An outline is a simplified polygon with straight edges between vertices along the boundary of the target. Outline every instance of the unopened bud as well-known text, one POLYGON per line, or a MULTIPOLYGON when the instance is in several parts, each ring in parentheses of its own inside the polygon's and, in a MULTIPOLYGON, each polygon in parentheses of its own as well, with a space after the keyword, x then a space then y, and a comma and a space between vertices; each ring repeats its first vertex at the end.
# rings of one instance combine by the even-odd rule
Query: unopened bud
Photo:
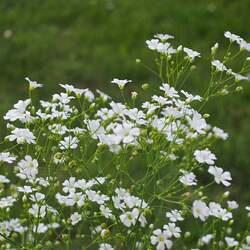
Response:
POLYGON ((189 238, 191 235, 191 233, 187 231, 186 233, 185 231, 184 238, 189 238))
POLYGON ((194 66, 193 64, 190 68, 190 71, 194 71, 196 68, 195 64, 194 66))
POLYGON ((138 93, 134 91, 132 93, 131 91, 131 96, 134 101, 137 97, 138 93))
POLYGON ((238 86, 235 90, 235 91, 239 92, 243 90, 243 87, 242 86, 238 86))
POLYGON ((137 58, 136 57, 136 62, 137 64, 141 63, 141 59, 137 58))
POLYGON ((149 88, 149 84, 147 83, 146 83, 142 85, 142 89, 145 90, 147 90, 149 88))
POLYGON ((216 53, 219 46, 219 45, 217 42, 211 49, 212 56, 214 56, 216 53))
POLYGON ((108 229, 104 229, 101 231, 101 235, 102 239, 107 239, 110 235, 110 230, 108 229))

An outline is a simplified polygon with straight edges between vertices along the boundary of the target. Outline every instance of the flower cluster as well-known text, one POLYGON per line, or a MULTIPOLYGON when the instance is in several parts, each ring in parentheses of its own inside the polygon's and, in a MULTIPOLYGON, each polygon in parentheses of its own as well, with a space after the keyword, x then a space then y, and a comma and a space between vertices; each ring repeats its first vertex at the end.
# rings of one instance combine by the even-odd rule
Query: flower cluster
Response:
MULTIPOLYGON (((229 188, 233 180, 230 172, 216 165, 217 157, 212 147, 217 140, 227 140, 228 134, 221 129, 209 124, 209 115, 201 112, 205 105, 211 98, 240 90, 237 81, 248 79, 241 73, 246 73, 250 66, 247 58, 239 73, 234 73, 227 64, 239 54, 249 50, 249 44, 238 36, 226 32, 225 36, 230 39, 230 48, 233 41, 240 45, 240 51, 232 56, 227 52, 222 61, 215 59, 218 44, 212 48, 211 73, 211 80, 203 95, 194 95, 182 89, 183 77, 194 70, 195 59, 201 57, 200 53, 183 46, 174 47, 171 43, 173 36, 166 34, 157 34, 154 39, 146 41, 148 48, 156 52, 157 72, 151 69, 159 78, 160 83, 155 93, 144 102, 137 101, 139 94, 132 92, 132 99, 128 98, 124 91, 126 86, 131 80, 112 79, 111 84, 118 85, 124 102, 118 102, 99 90, 93 92, 88 89, 81 89, 69 84, 59 84, 63 91, 46 100, 40 100, 37 104, 33 97, 34 89, 44 86, 27 78, 29 86, 29 99, 20 100, 4 116, 7 126, 8 134, 1 144, 0 167, 0 249, 51 249, 57 246, 61 249, 98 249, 102 250, 123 249, 231 249, 250 250, 250 238, 249 225, 244 225, 239 234, 234 227, 238 209, 248 219, 242 220, 243 225, 249 218, 250 206, 240 206, 224 188, 229 188), (216 197, 210 189, 219 184, 216 197)), ((144 84, 142 87, 145 92, 148 87, 144 84)))

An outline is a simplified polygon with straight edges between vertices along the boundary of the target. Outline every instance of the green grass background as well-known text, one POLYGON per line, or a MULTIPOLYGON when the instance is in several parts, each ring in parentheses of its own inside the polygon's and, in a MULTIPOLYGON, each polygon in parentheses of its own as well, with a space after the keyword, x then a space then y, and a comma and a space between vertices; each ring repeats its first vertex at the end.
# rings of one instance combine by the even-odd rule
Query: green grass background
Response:
MULTIPOLYGON (((198 62, 199 68, 186 84, 185 89, 194 91, 201 94, 207 82, 209 75, 209 59, 210 48, 216 41, 220 42, 221 50, 227 45, 222 32, 229 30, 242 36, 250 42, 250 0, 215 0, 211 1, 201 0, 17 0, 0 0, 0 114, 2 115, 19 99, 27 97, 27 86, 24 80, 25 75, 46 85, 39 93, 40 97, 45 97, 58 90, 57 83, 69 83, 92 89, 99 88, 113 94, 117 90, 108 83, 113 77, 133 79, 135 87, 142 83, 149 82, 153 85, 158 84, 151 74, 135 64, 135 59, 140 58, 148 64, 153 65, 150 54, 145 45, 145 40, 150 38, 156 33, 166 33, 173 34, 179 42, 202 53, 202 58, 198 62), (6 37, 6 31, 12 33, 11 37, 6 37)), ((216 152, 220 158, 218 165, 232 170, 234 179, 234 187, 233 191, 235 198, 250 202, 249 188, 250 164, 250 92, 249 83, 244 82, 245 90, 242 94, 223 98, 223 100, 212 101, 206 108, 205 112, 211 112, 210 122, 225 129, 230 135, 230 141, 218 144, 216 152)), ((1 120, 0 135, 4 135, 3 120, 1 120)))

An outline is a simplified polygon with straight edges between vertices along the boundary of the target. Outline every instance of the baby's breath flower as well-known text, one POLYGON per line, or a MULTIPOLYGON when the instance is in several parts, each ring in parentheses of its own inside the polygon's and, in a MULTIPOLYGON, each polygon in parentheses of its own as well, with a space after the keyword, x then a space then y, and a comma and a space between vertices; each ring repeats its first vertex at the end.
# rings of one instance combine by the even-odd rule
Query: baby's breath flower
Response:
POLYGON ((208 172, 213 175, 214 175, 215 181, 215 182, 219 184, 220 183, 221 183, 226 186, 230 186, 231 184, 232 183, 228 182, 232 180, 230 172, 227 171, 225 172, 224 173, 222 168, 219 168, 215 166, 210 166, 208 172))
POLYGON ((133 82, 131 80, 123 79, 125 80, 120 80, 116 78, 115 78, 110 82, 116 84, 117 84, 120 89, 123 89, 127 83, 133 82))
POLYGON ((43 87, 43 85, 39 83, 38 83, 35 81, 30 80, 28 77, 25 77, 25 80, 28 81, 29 85, 29 89, 32 91, 34 89, 43 87))

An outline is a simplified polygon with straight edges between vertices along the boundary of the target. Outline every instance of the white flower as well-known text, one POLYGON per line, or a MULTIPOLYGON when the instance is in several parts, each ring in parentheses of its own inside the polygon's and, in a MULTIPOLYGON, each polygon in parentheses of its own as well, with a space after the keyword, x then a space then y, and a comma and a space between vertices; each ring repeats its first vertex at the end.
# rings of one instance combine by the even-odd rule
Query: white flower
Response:
POLYGON ((30 196, 30 200, 34 202, 38 202, 44 200, 45 199, 45 195, 39 192, 36 192, 36 193, 30 196))
POLYGON ((231 209, 237 209, 239 206, 237 202, 235 201, 227 201, 228 207, 231 209))
POLYGON ((183 173, 185 174, 181 176, 179 180, 180 180, 181 184, 182 182, 183 184, 188 186, 197 185, 197 182, 195 174, 192 172, 185 172, 187 173, 183 173))
POLYGON ((180 211, 175 209, 176 210, 169 211, 171 212, 166 212, 166 217, 169 218, 170 221, 173 222, 182 221, 185 219, 181 216, 181 212, 180 211))
POLYGON ((30 120, 31 118, 30 112, 26 110, 29 105, 30 105, 31 101, 32 100, 28 99, 26 100, 20 100, 15 104, 13 109, 9 110, 4 117, 5 120, 13 121, 20 120, 21 122, 25 122, 30 120))
POLYGON ((167 83, 163 83, 161 87, 160 86, 160 90, 163 90, 167 96, 171 98, 175 97, 179 97, 178 92, 172 87, 168 84, 167 83))
POLYGON ((103 100, 104 101, 108 101, 106 100, 112 99, 110 96, 103 92, 97 89, 96 91, 100 96, 103 100))
POLYGON ((165 250, 166 248, 169 249, 171 248, 173 244, 171 240, 170 241, 169 236, 166 230, 162 231, 161 229, 157 229, 153 231, 153 235, 150 237, 151 243, 152 245, 156 245, 156 249, 159 250, 165 250))
POLYGON ((195 57, 200 57, 200 53, 193 50, 185 47, 183 50, 192 61, 195 57))
POLYGON ((221 72, 226 71, 227 71, 227 67, 222 63, 218 60, 214 60, 211 62, 212 66, 213 66, 219 71, 221 72))
POLYGON ((65 89, 68 93, 74 92, 75 88, 73 85, 65 84, 60 84, 58 85, 65 89))
POLYGON ((231 184, 232 183, 228 182, 232 180, 230 172, 226 171, 227 172, 223 172, 223 169, 215 166, 210 166, 208 170, 209 173, 213 175, 216 183, 219 184, 221 183, 226 186, 230 186, 231 184))
POLYGON ((13 205, 16 200, 15 198, 11 196, 6 196, 8 197, 2 197, 0 200, 0 208, 5 208, 13 206, 13 205))
POLYGON ((63 125, 59 124, 51 124, 53 125, 49 125, 49 127, 48 127, 51 132, 56 134, 63 135, 68 131, 67 127, 63 125))
POLYGON ((109 200, 109 197, 103 194, 98 194, 100 193, 92 190, 87 190, 86 193, 88 197, 88 199, 92 201, 93 202, 95 202, 100 205, 105 203, 105 202, 109 200))
POLYGON ((205 163, 210 165, 214 164, 216 159, 217 159, 216 156, 212 153, 211 152, 209 149, 204 149, 206 150, 196 150, 194 153, 194 155, 196 159, 199 163, 205 163))
POLYGON ((106 207, 103 205, 101 205, 100 208, 100 210, 103 216, 108 219, 108 218, 112 218, 113 217, 112 213, 112 209, 111 211, 108 207, 106 207))
POLYGON ((34 89, 43 87, 43 85, 38 83, 35 81, 30 80, 28 77, 25 77, 25 80, 28 81, 29 85, 29 87, 32 91, 34 89))
POLYGON ((131 225, 135 225, 137 218, 138 220, 139 214, 139 210, 136 208, 134 208, 130 213, 130 211, 123 213, 125 214, 120 215, 120 219, 123 224, 127 227, 130 227, 131 225))
POLYGON ((82 220, 82 219, 81 215, 77 212, 75 212, 70 216, 71 224, 74 225, 75 225, 82 220))
POLYGON ((139 128, 134 127, 132 123, 130 123, 124 122, 122 125, 120 124, 117 125, 113 130, 116 135, 116 136, 120 137, 120 140, 125 144, 129 144, 134 142, 138 136, 139 136, 140 132, 139 128))
POLYGON ((30 186, 26 186, 26 185, 22 187, 19 187, 17 188, 18 192, 25 193, 29 194, 27 193, 33 193, 31 192, 36 191, 30 186))
POLYGON ((127 80, 127 79, 122 80, 115 78, 110 82, 116 84, 117 84, 120 89, 123 89, 126 84, 132 82, 131 80, 127 80))
POLYGON ((114 249, 110 244, 106 243, 101 243, 103 244, 100 244, 99 250, 114 250, 114 249))
POLYGON ((0 183, 9 183, 10 181, 6 176, 2 175, 0 175, 0 183))
POLYGON ((79 141, 76 137, 72 137, 71 135, 67 137, 65 137, 63 141, 60 141, 59 146, 61 150, 74 149, 76 149, 78 146, 79 141))
POLYGON ((65 180, 62 185, 63 185, 63 191, 66 193, 73 193, 75 192, 76 178, 74 177, 70 177, 69 180, 65 180))
POLYGON ((193 215, 195 218, 199 218, 203 221, 205 221, 209 215, 209 210, 208 206, 202 201, 200 200, 196 200, 193 202, 192 211, 193 215))
POLYGON ((174 37, 174 36, 167 34, 156 34, 158 35, 154 35, 154 37, 160 39, 161 41, 165 41, 169 39, 173 39, 174 37))
POLYGON ((171 43, 163 43, 159 42, 156 49, 159 53, 167 55, 176 53, 176 50, 171 47, 170 44, 171 43))
POLYGON ((86 120, 85 122, 89 131, 90 134, 93 139, 97 139, 99 134, 100 135, 101 135, 105 133, 105 131, 103 127, 101 125, 99 120, 86 120))
POLYGON ((210 210, 209 214, 218 218, 219 218, 224 221, 227 221, 232 218, 232 213, 227 211, 227 209, 222 208, 221 205, 215 202, 210 202, 209 205, 209 210, 210 210))
POLYGON ((156 50, 158 46, 159 42, 159 40, 157 39, 150 39, 152 40, 147 40, 146 43, 149 49, 154 50, 156 50))
POLYGON ((54 94, 53 97, 53 101, 55 102, 59 102, 59 104, 65 105, 69 103, 69 102, 72 101, 70 100, 75 98, 72 96, 67 96, 69 95, 65 93, 61 93, 59 94, 54 94))
POLYGON ((239 36, 232 33, 228 31, 227 30, 224 34, 224 36, 230 40, 232 42, 237 42, 238 43, 242 41, 243 39, 239 36))
POLYGON ((36 138, 33 134, 29 129, 24 129, 16 128, 10 133, 12 134, 6 137, 9 141, 13 141, 16 140, 18 144, 22 144, 26 143, 31 144, 35 144, 35 140, 36 138))
POLYGON ((200 240, 199 239, 199 243, 202 245, 205 244, 209 244, 210 242, 214 237, 212 234, 208 234, 203 236, 202 236, 200 240))
POLYGON ((44 233, 48 230, 48 226, 43 223, 39 223, 37 228, 35 225, 33 228, 33 232, 35 233, 36 232, 40 234, 44 233))
POLYGON ((222 140, 226 140, 228 138, 228 134, 223 131, 222 129, 215 127, 212 129, 215 136, 222 139, 222 140))
POLYGON ((175 236, 173 237, 178 238, 180 237, 181 229, 174 224, 176 223, 168 223, 167 225, 163 225, 165 226, 163 227, 166 231, 169 237, 175 236))
POLYGON ((233 247, 238 246, 239 242, 237 241, 232 237, 225 237, 225 240, 228 246, 228 247, 232 248, 233 247))
POLYGON ((186 98, 185 102, 186 101, 188 103, 192 102, 193 101, 201 101, 202 99, 202 97, 198 95, 193 96, 193 95, 183 90, 181 90, 181 92, 186 98))
POLYGON ((32 157, 28 155, 26 155, 25 158, 18 163, 18 167, 19 173, 16 175, 22 179, 35 179, 37 174, 38 174, 38 163, 36 159, 32 159, 32 157))
POLYGON ((242 39, 242 40, 238 42, 239 45, 241 49, 245 50, 249 52, 250 52, 250 43, 248 43, 242 39))
POLYGON ((9 152, 3 152, 1 153, 0 154, 0 162, 4 162, 12 164, 10 163, 13 163, 16 159, 16 157, 11 155, 9 152))
POLYGON ((195 112, 192 117, 193 118, 188 117, 188 120, 191 127, 193 129, 198 133, 200 134, 204 134, 204 129, 208 128, 207 127, 207 125, 206 121, 199 113, 195 112))
POLYGON ((85 92, 84 90, 84 94, 85 100, 86 98, 89 102, 93 102, 95 97, 93 93, 93 92, 88 89, 87 88, 85 92))
POLYGON ((31 208, 28 209, 29 213, 35 217, 39 217, 41 218, 45 217, 46 213, 47 210, 45 205, 40 206, 37 204, 33 204, 31 208))

